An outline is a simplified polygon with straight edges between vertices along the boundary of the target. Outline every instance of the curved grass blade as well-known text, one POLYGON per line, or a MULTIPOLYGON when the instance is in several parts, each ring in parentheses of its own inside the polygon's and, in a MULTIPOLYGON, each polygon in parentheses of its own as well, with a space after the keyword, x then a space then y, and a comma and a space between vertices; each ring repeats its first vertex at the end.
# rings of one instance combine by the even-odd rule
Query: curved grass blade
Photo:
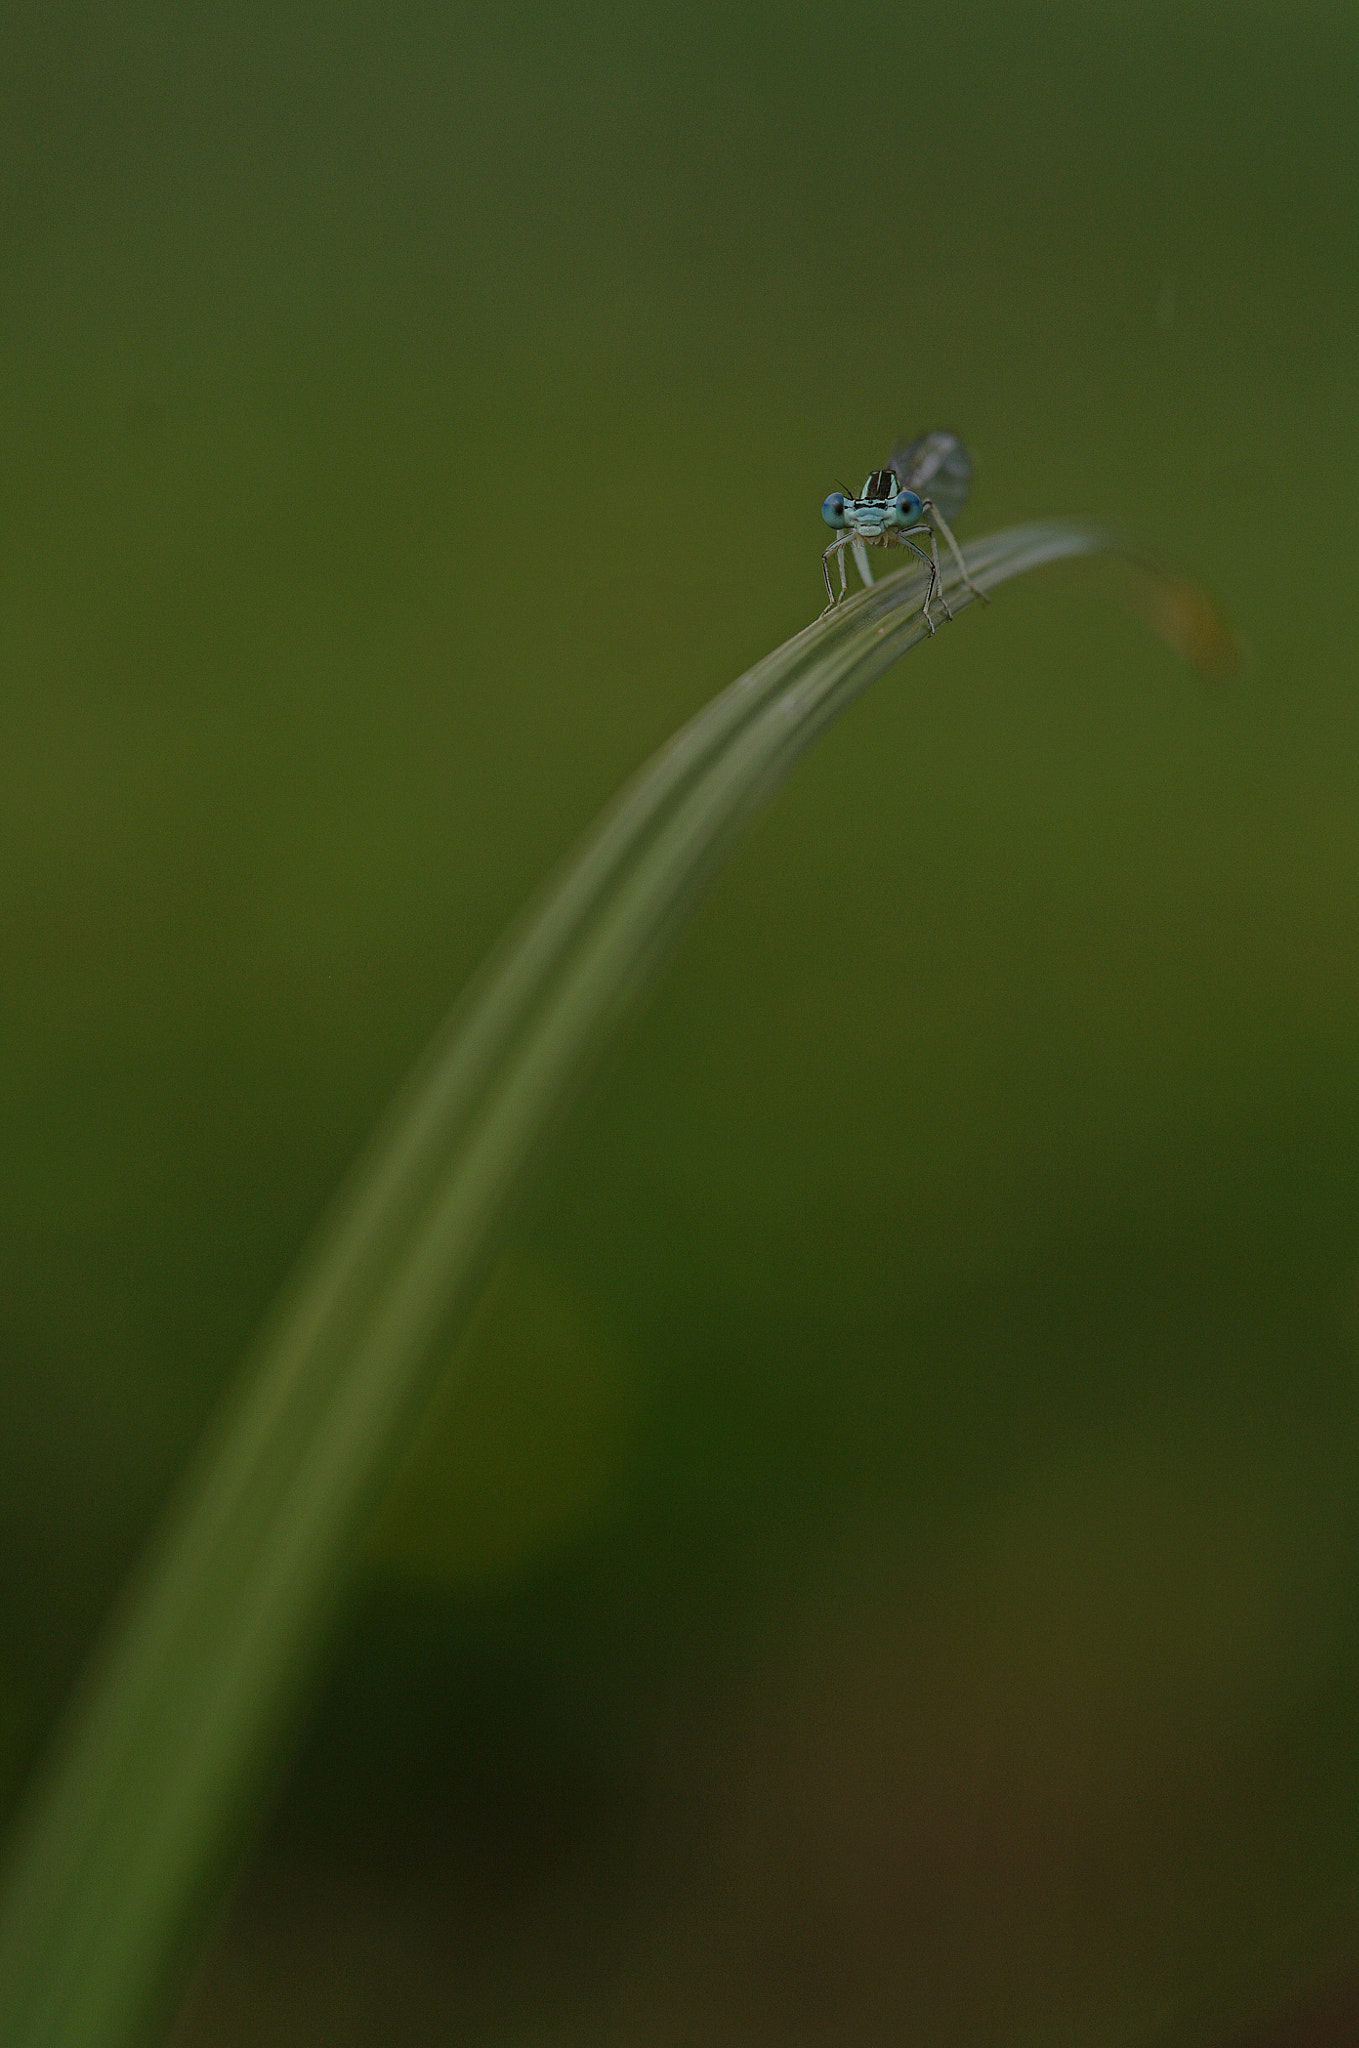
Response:
MULTIPOLYGON (((923 573, 909 568, 858 594, 751 669, 676 734, 626 788, 462 1000, 379 1127, 248 1362, 239 1394, 199 1455, 71 1710, 17 1838, 0 1925, 0 2048, 124 2048, 167 2009, 189 1943, 227 1872, 278 1740, 314 1670, 369 1519, 475 1296, 525 1168, 601 1044, 657 966, 692 900, 739 832, 824 727, 922 637, 923 573)), ((1118 549, 1106 535, 1079 525, 1052 523, 1007 529, 973 544, 968 567, 981 590, 1060 558, 1118 549)), ((956 612, 972 600, 953 571, 944 587, 956 612)))

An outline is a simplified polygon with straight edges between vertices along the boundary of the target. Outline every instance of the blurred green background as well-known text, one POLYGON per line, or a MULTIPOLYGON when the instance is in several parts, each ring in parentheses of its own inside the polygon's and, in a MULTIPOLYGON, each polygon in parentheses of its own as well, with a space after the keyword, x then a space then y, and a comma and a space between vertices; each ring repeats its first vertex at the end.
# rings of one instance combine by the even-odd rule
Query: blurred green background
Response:
POLYGON ((552 1163, 371 1543, 371 1569, 280 1797, 179 2023, 184 2048, 220 2043, 1029 2044, 1220 2041, 1359 1957, 1359 700, 1354 623, 1359 22, 1351 6, 963 4, 934 8, 282 5, 221 10, 16 0, 0 33, 0 1415, 0 1783, 11 1806, 74 1672, 243 1349, 385 1099, 495 937, 620 781, 686 714, 820 608, 821 497, 926 425, 956 426, 978 462, 966 534, 1048 512, 1107 518, 1219 593, 1252 651, 1237 687, 1211 695, 1075 572, 1015 584, 910 657, 821 746, 748 841, 552 1163))

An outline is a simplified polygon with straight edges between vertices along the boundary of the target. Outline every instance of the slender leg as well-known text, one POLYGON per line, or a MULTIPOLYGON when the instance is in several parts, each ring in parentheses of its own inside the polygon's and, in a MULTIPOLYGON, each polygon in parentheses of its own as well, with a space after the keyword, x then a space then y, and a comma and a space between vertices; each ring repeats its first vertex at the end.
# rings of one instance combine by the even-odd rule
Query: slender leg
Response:
POLYGON ((846 538, 831 543, 823 553, 823 573, 828 593, 828 603, 822 616, 831 611, 847 592, 847 576, 843 551, 850 541, 846 538), (840 585, 840 599, 836 598, 832 584, 829 562, 833 554, 837 557, 840 585))
POLYGON ((924 509, 928 511, 931 520, 939 529, 951 550, 959 569, 964 586, 984 603, 989 603, 987 596, 971 581, 964 558, 948 524, 931 501, 926 500, 924 509))
POLYGON ((933 530, 927 525, 923 524, 910 530, 901 543, 909 547, 930 570, 930 580, 922 607, 922 616, 931 636, 935 629, 930 610, 931 602, 937 592, 949 618, 953 616, 943 598, 938 559, 933 530), (915 533, 929 534, 932 554, 927 558, 923 552, 908 536, 915 533))
MULTIPOLYGON (((922 564, 928 568, 933 569, 929 559, 923 552, 911 539, 898 536, 894 536, 895 543, 912 552, 922 564)), ((924 527, 911 531, 925 531, 924 527)))
POLYGON ((931 556, 935 580, 935 588, 948 620, 952 623, 953 613, 943 588, 936 537, 933 527, 931 527, 931 556))
MULTIPOLYGON (((899 544, 913 553, 930 572, 930 579, 922 609, 924 622, 931 636, 936 631, 929 607, 931 599, 938 586, 938 561, 933 561, 907 536, 897 536, 899 544)), ((914 532, 923 532, 929 530, 922 527, 910 530, 914 532)))
POLYGON ((865 587, 872 587, 874 582, 869 563, 866 548, 861 537, 855 536, 851 546, 856 568, 865 587))
MULTIPOLYGON (((836 601, 831 575, 830 564, 831 557, 836 553, 838 543, 832 542, 823 553, 823 573, 828 594, 827 613, 834 608, 836 601)), ((844 576, 842 558, 841 560, 842 595, 844 588, 844 576)))

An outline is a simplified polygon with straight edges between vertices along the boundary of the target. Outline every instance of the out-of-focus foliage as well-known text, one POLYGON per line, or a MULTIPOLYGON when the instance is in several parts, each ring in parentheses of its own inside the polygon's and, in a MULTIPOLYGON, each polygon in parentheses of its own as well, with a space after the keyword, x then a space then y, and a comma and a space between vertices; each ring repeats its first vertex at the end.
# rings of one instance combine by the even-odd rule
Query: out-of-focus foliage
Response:
POLYGON ((455 1583, 479 1583, 525 1572, 559 1546, 576 1542, 606 1513, 618 1492, 637 1394, 633 1372, 619 1347, 556 1273, 518 1257, 501 1269, 464 1344, 465 1356, 454 1361, 372 1535, 372 1554, 388 1572, 455 1583))

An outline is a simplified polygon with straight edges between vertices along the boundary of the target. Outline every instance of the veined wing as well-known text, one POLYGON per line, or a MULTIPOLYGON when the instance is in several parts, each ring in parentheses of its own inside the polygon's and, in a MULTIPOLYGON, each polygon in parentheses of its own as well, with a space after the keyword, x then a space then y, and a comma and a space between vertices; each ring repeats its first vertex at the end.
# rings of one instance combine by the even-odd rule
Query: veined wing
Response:
POLYGON ((946 521, 952 522, 961 510, 968 494, 972 465, 966 448, 956 435, 946 430, 934 430, 907 444, 899 444, 890 458, 890 467, 895 471, 900 488, 913 490, 922 498, 931 498, 946 521))

